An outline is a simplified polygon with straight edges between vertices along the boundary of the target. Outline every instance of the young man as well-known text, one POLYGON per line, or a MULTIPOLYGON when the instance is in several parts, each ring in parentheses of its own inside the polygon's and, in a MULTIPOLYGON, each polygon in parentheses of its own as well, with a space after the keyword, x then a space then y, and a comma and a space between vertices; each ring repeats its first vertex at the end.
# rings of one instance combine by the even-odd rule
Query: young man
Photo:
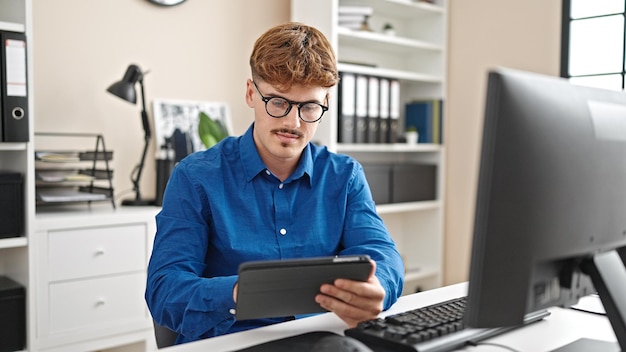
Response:
POLYGON ((250 59, 251 77, 246 84, 245 101, 254 111, 254 122, 242 136, 227 138, 209 150, 192 154, 178 164, 171 175, 164 197, 162 210, 157 217, 157 232, 148 271, 146 300, 155 321, 179 333, 177 344, 262 326, 295 318, 236 321, 232 313, 235 304, 238 265, 244 261, 358 254, 367 254, 374 260, 374 269, 366 283, 340 279, 332 285, 323 285, 316 299, 320 306, 336 314, 351 327, 362 321, 372 319, 395 302, 403 288, 403 265, 394 243, 377 213, 362 167, 350 157, 330 153, 327 149, 310 143, 328 105, 329 91, 338 81, 335 55, 327 39, 317 29, 298 23, 288 23, 270 29, 256 41, 250 59))

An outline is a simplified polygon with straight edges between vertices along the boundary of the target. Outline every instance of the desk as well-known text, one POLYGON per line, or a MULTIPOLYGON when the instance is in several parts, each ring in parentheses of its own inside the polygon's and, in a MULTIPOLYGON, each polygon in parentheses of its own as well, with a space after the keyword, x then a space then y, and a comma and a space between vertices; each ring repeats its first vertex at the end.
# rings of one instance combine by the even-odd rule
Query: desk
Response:
MULTIPOLYGON (((531 325, 493 338, 486 341, 504 345, 523 352, 532 352, 551 351, 583 337, 609 341, 617 341, 607 318, 602 316, 570 309, 552 308, 550 316, 541 321, 531 325)), ((272 340, 313 331, 328 331, 342 334, 346 327, 345 323, 332 313, 326 313, 320 315, 233 334, 226 335, 168 348, 162 351, 174 352, 227 351, 236 350, 272 340)), ((467 283, 462 283, 401 297, 395 305, 380 315, 385 316, 465 295, 467 291, 467 283)), ((475 347, 467 347, 458 351, 477 352, 503 352, 504 348, 485 345, 475 347)))

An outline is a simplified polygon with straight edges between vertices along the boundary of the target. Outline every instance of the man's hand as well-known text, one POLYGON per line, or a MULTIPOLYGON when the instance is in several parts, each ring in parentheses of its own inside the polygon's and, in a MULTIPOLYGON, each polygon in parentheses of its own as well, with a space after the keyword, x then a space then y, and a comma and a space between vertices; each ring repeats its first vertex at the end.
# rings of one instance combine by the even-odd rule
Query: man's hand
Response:
POLYGON ((341 279, 335 280, 334 284, 325 284, 321 286, 320 293, 315 298, 316 302, 323 308, 336 314, 350 327, 354 327, 360 322, 377 318, 378 314, 382 312, 385 292, 379 281, 374 274, 376 269, 376 264, 372 260, 372 271, 367 281, 363 282, 341 279))

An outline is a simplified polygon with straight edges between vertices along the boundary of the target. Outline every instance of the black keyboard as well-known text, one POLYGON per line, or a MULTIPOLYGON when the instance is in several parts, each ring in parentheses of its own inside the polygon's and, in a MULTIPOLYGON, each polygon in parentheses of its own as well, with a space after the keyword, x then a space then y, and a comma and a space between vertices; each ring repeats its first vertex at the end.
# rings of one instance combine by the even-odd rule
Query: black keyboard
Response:
MULTIPOLYGON (((463 316, 466 304, 466 297, 461 297, 428 306, 381 318, 360 323, 357 327, 345 331, 345 335, 358 339, 367 345, 375 351, 446 352, 463 347, 470 342, 474 343, 512 329, 512 328, 479 329, 464 327, 463 316)), ((547 311, 543 311, 526 316, 525 324, 539 320, 548 315, 547 311)))

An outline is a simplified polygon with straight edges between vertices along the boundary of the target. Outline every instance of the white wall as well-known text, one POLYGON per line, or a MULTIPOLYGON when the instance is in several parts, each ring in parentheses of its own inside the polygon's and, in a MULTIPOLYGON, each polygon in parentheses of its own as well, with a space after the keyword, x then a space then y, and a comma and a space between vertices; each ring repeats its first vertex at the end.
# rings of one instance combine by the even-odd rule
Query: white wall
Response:
MULTIPOLYGON (((139 161, 143 145, 143 131, 140 118, 140 105, 132 105, 106 92, 107 86, 121 78, 128 65, 134 63, 151 72, 144 79, 149 114, 151 118, 153 98, 228 102, 233 116, 234 134, 241 134, 254 119, 244 100, 245 81, 249 76, 248 60, 254 40, 269 27, 289 20, 289 0, 189 0, 176 7, 160 7, 143 0, 33 0, 33 36, 34 86, 32 95, 35 99, 35 132, 86 132, 103 133, 108 148, 114 151, 113 169, 115 173, 114 184, 118 198, 132 198, 131 170, 139 161)), ((155 190, 154 145, 149 152, 140 190, 146 198, 154 197, 155 190)))
POLYGON ((500 66, 514 68, 557 76, 559 72, 560 56, 560 40, 561 0, 449 0, 449 46, 445 141, 447 153, 446 216, 445 284, 449 284, 467 280, 479 157, 482 130, 484 97, 486 86, 486 75, 489 68, 500 66))

